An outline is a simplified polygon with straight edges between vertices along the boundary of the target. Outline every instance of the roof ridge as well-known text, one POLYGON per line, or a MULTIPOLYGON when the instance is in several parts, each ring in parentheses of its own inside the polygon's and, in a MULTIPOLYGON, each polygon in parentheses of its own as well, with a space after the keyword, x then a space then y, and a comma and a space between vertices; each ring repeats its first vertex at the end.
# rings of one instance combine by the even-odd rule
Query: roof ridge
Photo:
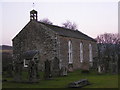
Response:
MULTIPOLYGON (((49 28, 54 28, 53 31, 55 31, 59 33, 59 35, 63 35, 63 36, 66 36, 66 31, 69 31, 69 33, 68 33, 69 35, 67 35, 67 36, 69 36, 69 37, 74 37, 75 38, 75 37, 78 38, 78 34, 79 34, 79 36, 81 36, 82 39, 84 38, 84 39, 91 40, 96 42, 96 40, 91 37, 81 32, 81 31, 78 30, 68 29, 69 28, 62 27, 57 25, 51 25, 51 24, 48 24, 43 22, 37 21, 37 22, 42 24, 48 26, 49 28), (63 29, 64 31, 61 33, 60 30, 58 30, 58 29, 63 29), (74 34, 75 33, 77 34, 77 36, 74 35, 74 36, 72 36, 72 33, 74 34), (58 29, 55 29, 55 28, 58 28, 58 29), (55 30, 54 30, 55 29, 55 30), (74 33, 73 33, 74 32, 74 33), (86 37, 86 38, 85 37, 86 37)), ((61 31, 62 31, 62 30, 61 31)), ((79 37, 80 38, 80 37, 79 37)))
POLYGON ((80 31, 67 28, 61 26, 50 24, 49 24, 42 22, 38 21, 38 23, 40 23, 52 26, 65 29, 67 30, 76 31, 80 32, 80 31))

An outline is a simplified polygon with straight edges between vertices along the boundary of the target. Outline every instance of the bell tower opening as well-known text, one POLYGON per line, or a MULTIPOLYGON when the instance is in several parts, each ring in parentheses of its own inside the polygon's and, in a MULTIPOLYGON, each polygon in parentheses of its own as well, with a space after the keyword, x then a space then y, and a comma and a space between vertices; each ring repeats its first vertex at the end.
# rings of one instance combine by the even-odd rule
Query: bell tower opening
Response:
POLYGON ((37 11, 36 10, 32 10, 31 12, 30 10, 30 20, 36 20, 37 22, 37 11))

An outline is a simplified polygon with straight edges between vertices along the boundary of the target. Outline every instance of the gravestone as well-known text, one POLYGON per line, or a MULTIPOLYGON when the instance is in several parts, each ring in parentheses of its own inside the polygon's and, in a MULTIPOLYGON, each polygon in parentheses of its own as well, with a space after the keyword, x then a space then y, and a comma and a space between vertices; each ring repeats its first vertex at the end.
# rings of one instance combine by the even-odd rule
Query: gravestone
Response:
POLYGON ((37 78, 38 73, 37 75, 38 72, 36 66, 37 68, 36 63, 34 60, 30 60, 28 66, 28 73, 29 77, 28 75, 29 79, 29 82, 33 83, 38 82, 38 78, 37 80, 38 76, 37 78))
POLYGON ((22 82, 22 66, 23 62, 17 61, 16 63, 15 61, 14 70, 14 81, 17 82, 22 82))
POLYGON ((67 68, 66 67, 62 67, 60 71, 60 75, 63 76, 67 76, 67 68))
POLYGON ((53 69, 52 76, 59 76, 60 74, 59 64, 59 60, 56 56, 53 61, 53 69))
POLYGON ((68 70, 69 72, 73 72, 73 64, 69 64, 68 66, 68 70))
POLYGON ((82 73, 89 73, 89 67, 90 65, 88 64, 91 64, 86 61, 84 61, 81 66, 83 67, 81 67, 82 73))
POLYGON ((101 70, 100 64, 98 67, 98 73, 102 73, 101 70))
POLYGON ((68 84, 68 88, 80 88, 84 86, 92 84, 86 79, 81 79, 81 80, 73 82, 68 84))
POLYGON ((51 62, 48 60, 47 60, 43 63, 45 63, 45 69, 44 78, 46 79, 50 79, 51 77, 51 62))
POLYGON ((38 66, 38 60, 35 61, 35 64, 36 76, 38 80, 39 78, 40 77, 38 71, 39 73, 38 66))

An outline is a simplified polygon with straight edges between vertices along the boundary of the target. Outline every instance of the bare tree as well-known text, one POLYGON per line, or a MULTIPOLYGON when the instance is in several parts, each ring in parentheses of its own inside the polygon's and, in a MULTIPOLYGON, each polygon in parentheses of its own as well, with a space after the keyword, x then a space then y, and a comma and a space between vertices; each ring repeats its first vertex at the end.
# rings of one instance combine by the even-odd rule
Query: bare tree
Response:
POLYGON ((106 34, 102 34, 98 36, 97 37, 96 39, 98 43, 98 57, 99 61, 98 59, 98 65, 102 67, 100 68, 104 68, 104 71, 107 72, 113 72, 111 73, 117 72, 118 63, 117 65, 118 61, 118 58, 120 54, 119 52, 120 50, 120 34, 104 33, 106 34))
POLYGON ((102 34, 98 36, 97 37, 96 39, 98 43, 107 43, 116 44, 120 44, 120 34, 116 34, 108 33, 104 33, 106 34, 102 34))
POLYGON ((47 24, 52 24, 50 25, 54 24, 47 18, 45 18, 39 21, 47 24))
POLYGON ((76 23, 73 22, 73 23, 68 20, 64 23, 62 23, 63 27, 74 30, 77 30, 77 27, 76 23))

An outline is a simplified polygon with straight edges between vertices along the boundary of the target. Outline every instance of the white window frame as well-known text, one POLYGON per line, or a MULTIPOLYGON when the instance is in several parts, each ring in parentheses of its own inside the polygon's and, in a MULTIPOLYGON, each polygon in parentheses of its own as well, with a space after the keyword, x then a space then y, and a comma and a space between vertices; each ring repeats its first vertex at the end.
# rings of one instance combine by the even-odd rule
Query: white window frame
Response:
POLYGON ((26 60, 24 58, 24 67, 28 67, 27 63, 26 65, 26 60))
POLYGON ((68 44, 68 52, 69 64, 72 64, 73 63, 73 59, 72 56, 73 58, 72 53, 72 43, 69 39, 68 44))
POLYGON ((92 53, 93 55, 92 50, 92 46, 93 45, 89 44, 89 61, 92 62, 93 62, 93 56, 92 53))
POLYGON ((60 70, 62 66, 62 61, 60 59, 59 66, 60 70))
POLYGON ((83 60, 83 44, 84 43, 80 42, 80 61, 82 64, 83 60))

